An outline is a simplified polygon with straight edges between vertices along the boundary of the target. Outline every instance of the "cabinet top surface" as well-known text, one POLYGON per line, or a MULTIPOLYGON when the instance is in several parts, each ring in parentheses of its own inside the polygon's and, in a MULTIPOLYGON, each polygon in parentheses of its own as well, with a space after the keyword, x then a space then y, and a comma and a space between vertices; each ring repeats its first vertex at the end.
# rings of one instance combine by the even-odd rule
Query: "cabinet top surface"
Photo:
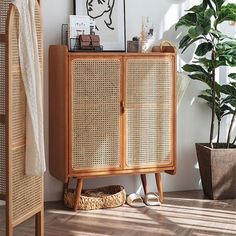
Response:
POLYGON ((90 51, 79 51, 81 52, 68 51, 68 48, 64 45, 51 45, 50 48, 52 48, 54 50, 63 50, 69 57, 88 56, 88 57, 93 56, 105 57, 106 56, 114 56, 129 57, 133 57, 158 56, 176 56, 176 49, 173 47, 165 46, 163 47, 163 51, 160 50, 160 47, 155 47, 155 51, 153 52, 143 53, 137 52, 133 53, 129 52, 125 52, 113 51, 115 52, 109 51, 98 52, 90 51))

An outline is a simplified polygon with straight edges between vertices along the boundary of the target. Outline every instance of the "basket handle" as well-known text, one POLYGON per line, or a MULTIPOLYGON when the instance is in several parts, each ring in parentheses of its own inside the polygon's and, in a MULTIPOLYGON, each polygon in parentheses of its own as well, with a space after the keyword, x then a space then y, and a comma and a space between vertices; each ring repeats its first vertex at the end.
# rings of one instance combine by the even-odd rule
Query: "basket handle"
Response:
POLYGON ((167 44, 172 47, 174 48, 174 46, 171 42, 167 40, 164 40, 160 42, 160 51, 163 52, 163 48, 165 44, 167 44))

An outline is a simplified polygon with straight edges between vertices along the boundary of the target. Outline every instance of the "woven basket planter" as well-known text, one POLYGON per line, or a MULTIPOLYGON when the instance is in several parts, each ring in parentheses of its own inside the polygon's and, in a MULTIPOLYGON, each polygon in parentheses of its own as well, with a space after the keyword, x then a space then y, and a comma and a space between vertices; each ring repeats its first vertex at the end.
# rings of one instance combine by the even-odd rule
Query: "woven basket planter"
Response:
MULTIPOLYGON (((90 210, 106 208, 112 208, 121 206, 125 203, 126 199, 126 193, 124 187, 119 185, 113 185, 90 190, 86 190, 82 191, 77 209, 84 210, 90 210)), ((70 190, 67 192, 65 192, 64 197, 64 204, 69 208, 74 208, 75 194, 74 190, 70 190)))

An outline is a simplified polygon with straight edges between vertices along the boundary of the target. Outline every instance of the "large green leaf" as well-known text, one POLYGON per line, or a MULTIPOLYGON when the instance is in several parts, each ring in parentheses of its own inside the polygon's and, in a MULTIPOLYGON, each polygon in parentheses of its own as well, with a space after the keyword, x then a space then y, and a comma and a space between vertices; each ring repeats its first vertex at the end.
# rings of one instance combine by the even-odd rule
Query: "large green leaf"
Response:
MULTIPOLYGON (((221 120, 224 115, 225 117, 226 112, 228 111, 227 106, 223 103, 223 99, 221 97, 220 93, 217 93, 215 97, 215 115, 216 115, 218 120, 220 121, 221 120)), ((213 102, 214 100, 212 94, 212 90, 210 89, 206 89, 205 91, 204 89, 198 97, 206 101, 208 105, 212 110, 213 107, 213 102)))
POLYGON ((196 24, 197 18, 195 13, 187 13, 187 14, 180 18, 176 25, 175 26, 176 31, 180 26, 184 26, 188 27, 195 26, 196 24))
POLYGON ((197 26, 195 27, 191 27, 188 32, 189 37, 193 39, 197 38, 198 37, 203 34, 204 30, 201 26, 197 26))
POLYGON ((212 103, 213 103, 213 99, 212 96, 207 95, 203 94, 199 94, 201 95, 198 95, 198 97, 203 99, 203 100, 207 101, 209 105, 212 103))
POLYGON ((179 44, 179 48, 182 49, 186 47, 189 43, 191 41, 191 37, 190 39, 189 35, 185 35, 181 40, 179 44))
POLYGON ((216 11, 219 11, 224 3, 226 1, 224 0, 212 0, 214 3, 216 7, 216 11))
POLYGON ((189 77, 194 80, 198 80, 204 83, 210 87, 211 89, 212 85, 212 80, 208 78, 209 77, 201 73, 199 74, 200 73, 196 73, 194 74, 190 74, 189 77))
POLYGON ((231 97, 236 99, 236 88, 235 88, 232 86, 228 84, 224 85, 221 86, 222 90, 223 93, 228 95, 233 96, 231 97))
POLYGON ((199 40, 203 39, 203 37, 198 37, 196 38, 195 38, 188 42, 184 47, 182 51, 182 53, 190 46, 195 42, 199 40))
POLYGON ((216 26, 221 23, 225 21, 236 21, 236 4, 232 3, 229 3, 229 4, 222 6, 217 19, 215 22, 215 26, 216 26))
POLYGON ((211 0, 203 0, 203 8, 206 9, 207 9, 208 5, 209 7, 209 8, 213 10, 214 12, 215 17, 216 15, 215 8, 214 8, 212 3, 211 0))
POLYGON ((236 40, 232 40, 230 41, 226 41, 222 43, 220 43, 216 45, 217 51, 217 56, 220 58, 218 59, 225 62, 225 65, 234 66, 236 66, 236 40))
POLYGON ((198 60, 196 61, 194 61, 194 63, 198 63, 203 64, 205 68, 208 68, 208 72, 210 72, 214 69, 218 68, 218 67, 227 65, 225 61, 226 60, 213 60, 205 58, 198 58, 198 60))
POLYGON ((211 9, 206 9, 204 13, 204 17, 206 21, 207 20, 212 19, 210 18, 214 15, 214 11, 210 8, 211 9))
POLYGON ((199 4, 201 5, 196 5, 192 7, 188 10, 186 11, 197 13, 202 12, 207 8, 204 8, 203 4, 199 4))
POLYGON ((213 47, 212 43, 208 42, 203 42, 205 43, 201 43, 197 48, 195 54, 198 56, 203 56, 207 53, 213 49, 213 47))
POLYGON ((230 85, 232 85, 236 90, 236 82, 231 82, 230 85))
POLYGON ((214 13, 215 12, 211 9, 207 9, 204 11, 196 14, 197 18, 197 22, 196 27, 198 27, 202 28, 202 33, 203 35, 207 35, 209 32, 211 28, 211 19, 214 13))
POLYGON ((193 72, 199 72, 203 73, 210 78, 210 74, 206 71, 205 70, 202 66, 194 64, 187 64, 182 67, 184 71, 192 73, 193 72))
POLYGON ((221 43, 221 41, 230 40, 235 40, 235 38, 229 36, 224 34, 218 30, 212 29, 211 28, 210 32, 212 35, 213 36, 218 39, 219 39, 221 43))
POLYGON ((228 75, 228 77, 234 80, 236 80, 236 73, 232 73, 228 75))

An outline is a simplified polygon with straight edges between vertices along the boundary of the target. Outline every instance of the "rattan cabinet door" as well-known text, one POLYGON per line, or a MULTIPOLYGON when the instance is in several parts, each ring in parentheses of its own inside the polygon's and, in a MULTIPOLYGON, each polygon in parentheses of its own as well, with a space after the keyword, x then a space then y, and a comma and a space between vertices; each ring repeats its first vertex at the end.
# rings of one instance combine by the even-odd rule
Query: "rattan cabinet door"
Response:
POLYGON ((120 168, 120 89, 121 61, 118 59, 85 59, 75 59, 71 61, 71 69, 72 73, 71 84, 71 120, 71 161, 72 169, 80 171, 90 170, 97 171, 104 169, 120 168))
POLYGON ((126 128, 126 140, 127 144, 126 153, 126 164, 127 168, 131 168, 136 167, 140 168, 157 167, 172 165, 173 147, 174 138, 173 133, 174 128, 173 124, 174 120, 173 116, 174 112, 174 61, 173 57, 158 57, 150 57, 131 59, 127 59, 126 64, 126 117, 127 121, 126 128))

